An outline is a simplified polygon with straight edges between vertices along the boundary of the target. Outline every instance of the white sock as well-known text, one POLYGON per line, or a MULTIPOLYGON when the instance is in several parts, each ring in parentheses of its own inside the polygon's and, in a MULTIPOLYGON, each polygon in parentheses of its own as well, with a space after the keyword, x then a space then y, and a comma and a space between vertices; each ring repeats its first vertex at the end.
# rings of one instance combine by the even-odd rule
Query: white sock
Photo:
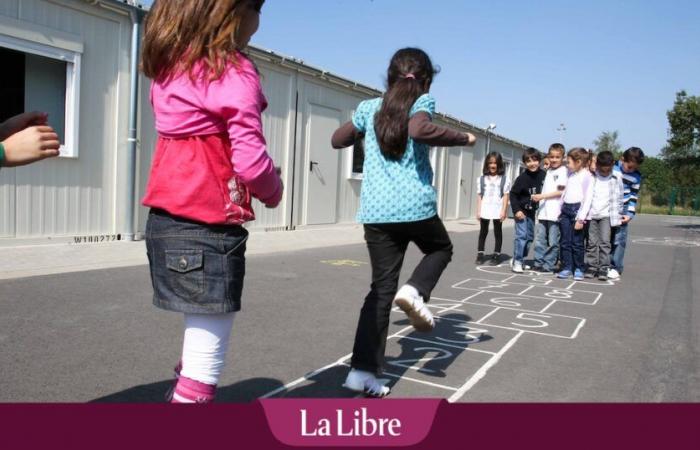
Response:
POLYGON ((181 376, 206 384, 217 385, 224 366, 231 331, 235 313, 214 315, 208 314, 184 314, 185 329, 182 356, 182 367, 181 376))

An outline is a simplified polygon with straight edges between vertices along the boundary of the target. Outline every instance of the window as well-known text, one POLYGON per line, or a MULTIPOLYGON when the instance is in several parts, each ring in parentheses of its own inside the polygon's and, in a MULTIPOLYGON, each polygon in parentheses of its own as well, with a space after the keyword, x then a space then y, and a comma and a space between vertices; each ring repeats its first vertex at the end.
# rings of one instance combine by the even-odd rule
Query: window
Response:
POLYGON ((0 104, 0 122, 24 111, 43 111, 49 113, 49 124, 57 131, 61 144, 61 157, 78 157, 78 139, 80 62, 83 45, 75 41, 75 37, 56 31, 49 32, 34 25, 0 16, 0 61, 4 61, 0 75, 0 95, 3 100, 0 104))

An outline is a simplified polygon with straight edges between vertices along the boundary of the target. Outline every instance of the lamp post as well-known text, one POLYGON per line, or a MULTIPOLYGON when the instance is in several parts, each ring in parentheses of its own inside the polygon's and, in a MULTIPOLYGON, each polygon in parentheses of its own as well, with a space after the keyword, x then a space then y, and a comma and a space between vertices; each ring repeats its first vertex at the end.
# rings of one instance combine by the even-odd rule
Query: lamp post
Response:
POLYGON ((494 123, 490 123, 486 129, 486 142, 484 159, 489 154, 490 150, 490 142, 492 130, 496 129, 496 124, 494 123))
POLYGON ((564 133, 567 129, 564 123, 560 123, 560 125, 557 129, 560 135, 559 138, 560 143, 564 144, 563 143, 563 141, 564 133))

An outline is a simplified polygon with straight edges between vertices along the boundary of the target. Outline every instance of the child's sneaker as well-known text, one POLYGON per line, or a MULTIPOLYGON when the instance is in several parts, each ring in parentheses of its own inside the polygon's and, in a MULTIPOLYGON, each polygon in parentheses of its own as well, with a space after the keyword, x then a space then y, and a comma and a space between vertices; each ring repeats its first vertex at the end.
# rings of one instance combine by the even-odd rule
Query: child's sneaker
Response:
POLYGON ((602 281, 606 281, 608 280, 607 271, 602 270, 604 271, 599 272, 598 276, 598 280, 602 281))
POLYGON ((408 316, 412 326, 418 331, 425 332, 431 331, 434 327, 434 321, 433 316, 429 309, 416 289, 412 286, 408 285, 404 285, 397 293, 394 299, 394 303, 408 316))
POLYGON ((356 392, 361 392, 369 396, 379 398, 387 396, 391 390, 386 384, 389 380, 385 379, 378 379, 373 373, 352 368, 343 385, 343 387, 356 392))
POLYGON ((514 261, 512 265, 512 272, 518 273, 522 273, 524 272, 522 263, 518 261, 514 261))
POLYGON ((566 270, 566 269, 561 271, 557 274, 557 278, 562 279, 567 279, 571 277, 572 276, 572 272, 570 270, 566 270))
POLYGON ((573 277, 575 281, 583 281, 585 277, 584 278, 584 274, 580 269, 576 269, 574 273, 574 277, 573 277))
POLYGON ((593 279, 597 277, 598 276, 598 272, 589 269, 584 273, 584 277, 587 279, 593 279))
POLYGON ((619 273, 616 269, 613 268, 609 270, 607 274, 608 279, 612 280, 616 280, 620 278, 620 274, 619 273))
POLYGON ((484 263, 485 259, 484 253, 479 251, 475 260, 475 265, 480 265, 484 263))
POLYGON ((490 265, 492 266, 496 266, 500 264, 500 260, 501 256, 500 253, 496 253, 491 256, 490 265))

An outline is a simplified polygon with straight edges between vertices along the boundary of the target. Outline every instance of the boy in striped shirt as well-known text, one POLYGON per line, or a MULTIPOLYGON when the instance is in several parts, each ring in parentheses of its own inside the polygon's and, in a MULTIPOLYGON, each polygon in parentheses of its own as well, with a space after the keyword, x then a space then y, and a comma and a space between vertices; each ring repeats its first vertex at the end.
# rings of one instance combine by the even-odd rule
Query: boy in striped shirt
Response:
POLYGON ((622 220, 622 225, 616 228, 612 238, 612 256, 611 260, 613 268, 608 272, 608 278, 613 279, 617 279, 622 274, 624 266, 624 257, 628 232, 628 224, 634 218, 639 197, 639 192, 642 180, 642 176, 638 169, 643 162, 644 158, 644 153, 639 147, 630 147, 624 152, 622 158, 614 165, 614 170, 622 178, 624 189, 624 204, 622 220))

